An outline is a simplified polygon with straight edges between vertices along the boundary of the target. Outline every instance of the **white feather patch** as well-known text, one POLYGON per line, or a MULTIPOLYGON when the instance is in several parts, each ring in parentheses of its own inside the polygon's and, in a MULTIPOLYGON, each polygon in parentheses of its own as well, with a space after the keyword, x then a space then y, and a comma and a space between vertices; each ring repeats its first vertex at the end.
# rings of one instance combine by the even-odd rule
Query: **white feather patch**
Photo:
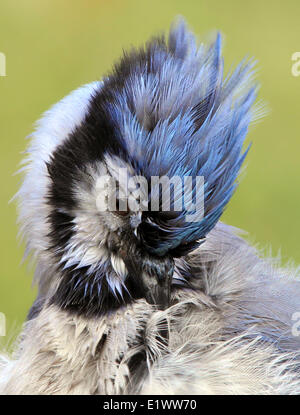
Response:
POLYGON ((125 264, 121 258, 115 255, 111 255, 111 263, 113 268, 117 274, 119 276, 123 279, 124 281, 128 274, 127 268, 126 268, 125 264))

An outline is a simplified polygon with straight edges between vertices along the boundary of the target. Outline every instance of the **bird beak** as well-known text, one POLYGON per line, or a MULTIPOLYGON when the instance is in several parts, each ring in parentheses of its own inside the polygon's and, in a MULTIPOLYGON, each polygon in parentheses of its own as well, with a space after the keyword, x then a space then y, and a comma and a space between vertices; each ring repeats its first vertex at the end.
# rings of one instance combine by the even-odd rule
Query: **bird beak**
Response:
POLYGON ((146 260, 143 261, 143 268, 141 278, 144 287, 145 297, 148 303, 151 304, 156 305, 158 309, 163 310, 167 309, 170 304, 170 299, 172 279, 174 272, 174 262, 172 258, 166 257, 168 258, 161 259, 151 258, 150 261, 146 260))
POLYGON ((160 310, 164 310, 170 306, 170 297, 172 280, 174 272, 174 259, 170 256, 159 257, 151 254, 143 248, 136 237, 130 232, 121 236, 121 242, 116 239, 115 235, 111 235, 111 240, 109 240, 109 248, 111 252, 116 252, 122 259, 127 269, 128 273, 127 279, 131 279, 134 294, 139 296, 139 298, 145 298, 148 303, 154 305, 160 310))
POLYGON ((160 310, 164 310, 170 306, 170 298, 172 279, 174 272, 174 260, 170 257, 161 258, 152 256, 148 253, 144 251, 138 253, 134 252, 129 253, 127 250, 126 255, 121 255, 128 271, 128 274, 133 281, 135 286, 141 293, 148 303, 154 305, 160 310))

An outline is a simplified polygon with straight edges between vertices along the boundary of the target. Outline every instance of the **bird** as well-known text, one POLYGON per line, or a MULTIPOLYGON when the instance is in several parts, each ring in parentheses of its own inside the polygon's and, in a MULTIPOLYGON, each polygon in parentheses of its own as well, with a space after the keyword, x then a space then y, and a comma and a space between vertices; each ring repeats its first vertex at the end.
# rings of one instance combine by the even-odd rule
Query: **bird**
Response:
POLYGON ((249 126, 259 117, 260 107, 257 101, 258 85, 254 75, 255 61, 245 59, 225 76, 221 34, 217 34, 211 43, 199 42, 182 17, 173 23, 168 34, 151 38, 143 47, 129 49, 102 79, 78 88, 49 109, 37 124, 22 168, 23 182, 17 195, 20 229, 26 241, 26 255, 32 257, 36 265, 34 281, 38 288, 37 296, 29 312, 12 356, 2 353, 0 360, 0 394, 74 395, 237 394, 300 394, 300 339, 296 312, 300 309, 300 285, 297 269, 283 268, 273 258, 267 258, 244 239, 240 230, 223 223, 220 219, 237 187, 239 174, 250 147, 245 143, 249 126), (162 177, 170 180, 169 194, 163 184, 162 177))

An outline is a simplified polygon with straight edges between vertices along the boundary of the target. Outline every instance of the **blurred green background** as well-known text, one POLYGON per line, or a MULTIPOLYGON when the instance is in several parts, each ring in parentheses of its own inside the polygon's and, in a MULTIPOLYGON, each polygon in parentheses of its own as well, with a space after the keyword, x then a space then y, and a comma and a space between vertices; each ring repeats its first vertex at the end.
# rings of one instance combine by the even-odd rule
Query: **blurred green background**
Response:
POLYGON ((293 52, 300 51, 300 2, 296 0, 278 1, 253 0, 249 2, 213 0, 82 0, 0 0, 0 52, 5 53, 7 61, 7 77, 0 77, 1 203, 1 221, 0 312, 6 313, 8 329, 19 327, 24 319, 34 297, 34 291, 31 287, 32 269, 21 263, 24 247, 17 243, 16 208, 8 202, 18 189, 20 177, 13 175, 22 157, 21 153, 26 147, 25 137, 32 131, 35 120, 54 103, 80 85, 98 79, 109 70, 113 61, 120 56, 123 48, 144 43, 153 33, 167 30, 174 17, 179 14, 184 16, 191 27, 200 37, 216 29, 224 34, 224 51, 226 67, 241 60, 245 55, 254 56, 258 61, 258 78, 262 84, 260 95, 268 104, 271 112, 263 121, 252 127, 248 140, 254 142, 248 157, 247 171, 238 190, 225 213, 223 220, 248 231, 250 240, 262 246, 271 247, 275 256, 280 248, 284 263, 290 258, 300 263, 299 240, 300 231, 299 212, 300 203, 299 186, 300 165, 299 161, 300 139, 299 135, 300 77, 293 77, 291 72, 293 52))

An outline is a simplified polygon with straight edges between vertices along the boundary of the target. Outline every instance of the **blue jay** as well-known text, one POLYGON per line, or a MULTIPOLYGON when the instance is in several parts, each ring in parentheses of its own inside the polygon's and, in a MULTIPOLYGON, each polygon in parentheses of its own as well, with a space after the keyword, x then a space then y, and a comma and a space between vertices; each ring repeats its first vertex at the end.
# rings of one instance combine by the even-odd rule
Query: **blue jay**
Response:
POLYGON ((274 267, 238 236, 237 230, 218 222, 236 187, 236 180, 248 150, 242 151, 249 124, 258 115, 254 104, 258 88, 253 79, 253 63, 244 61, 224 79, 220 34, 211 45, 199 44, 182 19, 171 28, 168 38, 158 37, 151 39, 144 47, 128 51, 104 79, 79 88, 50 109, 38 123, 26 160, 24 181, 18 195, 21 229, 27 240, 27 252, 32 253, 36 261, 35 281, 38 286, 38 296, 30 311, 22 332, 16 359, 2 358, 0 365, 0 389, 1 393, 67 394, 176 393, 300 393, 299 341, 293 330, 293 313, 299 309, 299 282, 274 267), (182 181, 191 177, 190 187, 178 189, 173 183, 167 209, 160 181, 161 177, 182 181), (139 203, 135 208, 129 204, 123 181, 134 183, 141 177, 145 180, 139 189, 139 203), (110 179, 104 189, 103 177, 110 179), (113 199, 113 208, 108 208, 113 199))

